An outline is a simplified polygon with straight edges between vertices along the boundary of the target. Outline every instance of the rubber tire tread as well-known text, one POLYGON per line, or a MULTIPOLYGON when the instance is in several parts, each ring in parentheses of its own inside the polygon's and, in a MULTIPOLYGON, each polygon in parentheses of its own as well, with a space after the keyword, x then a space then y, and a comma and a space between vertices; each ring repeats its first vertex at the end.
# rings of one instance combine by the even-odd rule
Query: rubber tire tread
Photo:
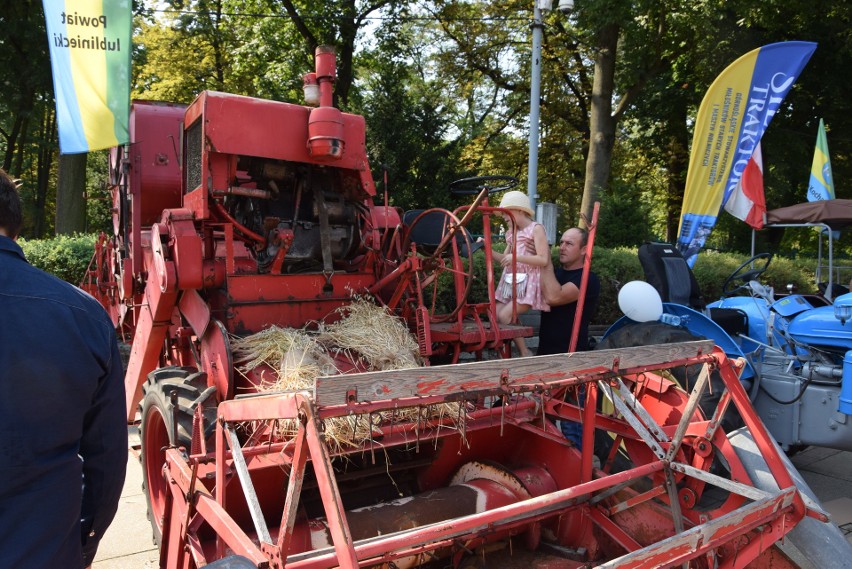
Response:
MULTIPOLYGON (((595 349, 614 349, 702 340, 707 338, 692 333, 686 329, 658 322, 630 323, 618 329, 598 343, 595 349)), ((712 417, 724 391, 725 385, 718 370, 711 371, 709 388, 705 390, 699 401, 699 406, 706 418, 712 417)), ((689 393, 698 377, 701 370, 701 363, 690 366, 674 368, 668 370, 684 390, 689 393)), ((727 434, 744 425, 739 413, 733 404, 729 404, 721 423, 722 428, 727 434)))
MULTIPOLYGON (((190 367, 178 367, 170 366, 155 370, 149 374, 142 389, 143 396, 139 406, 141 421, 139 428, 140 439, 142 443, 140 458, 143 479, 142 488, 146 498, 147 516, 151 523, 154 542, 159 546, 161 542, 161 536, 152 514, 150 495, 148 491, 147 468, 145 467, 146 451, 144 444, 147 412, 153 405, 158 408, 167 429, 170 445, 176 447, 185 447, 188 453, 191 447, 194 415, 197 400, 207 387, 207 374, 190 367), (173 416, 171 398, 173 392, 177 392, 177 440, 174 440, 173 416)), ((204 408, 205 439, 209 446, 212 442, 216 424, 216 397, 211 395, 203 402, 204 408)))

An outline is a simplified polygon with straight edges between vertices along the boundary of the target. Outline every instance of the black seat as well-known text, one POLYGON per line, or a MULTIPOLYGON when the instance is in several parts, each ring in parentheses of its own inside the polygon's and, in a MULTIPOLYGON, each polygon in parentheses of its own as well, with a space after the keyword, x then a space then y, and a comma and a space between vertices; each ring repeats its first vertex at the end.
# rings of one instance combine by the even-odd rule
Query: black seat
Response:
POLYGON ((730 308, 709 308, 711 320, 720 326, 726 332, 731 336, 735 336, 748 333, 748 317, 746 313, 740 309, 730 308))
MULTIPOLYGON (((425 211, 421 209, 406 211, 403 216, 403 223, 410 228, 410 238, 417 246, 418 252, 427 255, 434 253, 447 231, 448 225, 451 219, 447 212, 439 210, 429 211, 412 227, 413 222, 425 211)), ((467 229, 461 228, 467 237, 466 241, 460 231, 455 237, 462 257, 468 257, 483 246, 483 242, 476 242, 467 229), (467 241, 471 244, 468 252, 467 241)), ((445 254, 449 253, 450 249, 446 248, 445 254)))
MULTIPOLYGON (((663 301, 683 305, 701 311, 705 308, 705 303, 694 275, 678 249, 672 244, 661 242, 646 242, 638 248, 639 259, 642 266, 646 281, 658 291, 663 301)), ((748 318, 744 311, 732 308, 710 308, 709 313, 710 318, 731 336, 746 334, 748 330, 748 318)))
POLYGON ((663 301, 684 305, 697 310, 704 310, 705 304, 693 273, 678 249, 672 244, 661 242, 646 242, 638 248, 638 256, 643 269, 646 281, 657 289, 663 301))

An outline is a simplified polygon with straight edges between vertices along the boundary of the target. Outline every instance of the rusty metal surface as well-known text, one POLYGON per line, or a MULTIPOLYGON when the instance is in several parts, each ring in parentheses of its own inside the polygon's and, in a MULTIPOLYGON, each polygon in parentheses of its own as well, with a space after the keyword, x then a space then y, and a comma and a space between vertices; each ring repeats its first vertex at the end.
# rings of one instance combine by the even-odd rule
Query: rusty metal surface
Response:
POLYGON ((357 401, 369 401, 433 395, 445 395, 461 392, 495 391, 504 387, 508 389, 529 390, 567 383, 585 374, 591 375, 616 369, 625 372, 676 366, 688 358, 709 354, 713 347, 712 341, 696 341, 674 344, 647 346, 522 358, 465 363, 450 367, 440 366, 394 371, 371 372, 341 376, 321 377, 316 380, 315 397, 318 406, 347 404, 347 393, 357 392, 357 401))
POLYGON ((673 565, 698 557, 710 549, 746 533, 758 526, 779 517, 778 513, 789 507, 796 491, 793 487, 774 495, 755 502, 737 511, 688 530, 650 546, 599 565, 601 569, 630 567, 635 569, 660 567, 664 559, 666 565, 673 565))

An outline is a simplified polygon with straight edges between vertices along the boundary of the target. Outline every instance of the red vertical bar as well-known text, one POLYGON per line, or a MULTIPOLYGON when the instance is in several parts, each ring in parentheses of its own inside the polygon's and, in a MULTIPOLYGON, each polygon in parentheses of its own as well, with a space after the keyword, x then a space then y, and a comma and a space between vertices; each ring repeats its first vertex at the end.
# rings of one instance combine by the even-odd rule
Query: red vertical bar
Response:
POLYGON ((583 270, 575 314, 571 338, 569 346, 569 352, 576 351, 580 326, 582 321, 582 316, 590 269, 597 224, 600 206, 600 202, 595 202, 593 210, 593 214, 589 230, 587 245, 587 253, 584 262, 583 270))
POLYGON ((233 225, 227 222, 224 226, 226 257, 226 275, 233 275, 235 272, 234 247, 233 234, 233 225))
MULTIPOLYGON (((222 421, 217 421, 216 427, 215 444, 216 466, 216 484, 215 493, 216 503, 225 511, 225 489, 227 484, 226 479, 225 444, 224 428, 222 421)), ((216 551, 217 559, 223 558, 225 554, 225 544, 217 532, 216 539, 216 551)))
POLYGON ((336 555, 338 566, 344 569, 355 569, 359 567, 350 530, 348 524, 330 458, 326 448, 320 437, 317 417, 313 412, 309 412, 306 423, 307 433, 307 443, 310 450, 312 461, 336 555))
POLYGON ((597 400, 597 384, 593 382, 585 383, 586 395, 583 410, 583 424, 581 466, 581 482, 587 482, 592 480, 592 460, 594 449, 595 420, 596 416, 597 400))

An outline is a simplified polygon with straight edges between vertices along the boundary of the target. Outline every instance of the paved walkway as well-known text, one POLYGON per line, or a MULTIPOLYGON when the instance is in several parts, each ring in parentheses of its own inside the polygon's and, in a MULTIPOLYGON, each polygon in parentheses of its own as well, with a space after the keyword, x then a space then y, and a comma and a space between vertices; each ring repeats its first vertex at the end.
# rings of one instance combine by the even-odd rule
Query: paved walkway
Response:
MULTIPOLYGON (((131 449, 128 458, 127 476, 117 516, 101 543, 93 569, 154 569, 158 567, 158 552, 152 540, 151 528, 146 515, 146 501, 141 489, 142 479, 141 467, 135 450, 131 449)), ((790 458, 837 525, 852 543, 852 453, 816 447, 810 447, 790 458)), ((786 546, 785 550, 803 569, 831 569, 822 567, 815 568, 793 550, 786 546)), ((137 431, 133 427, 130 432, 131 446, 138 443, 137 431)), ((841 564, 836 567, 849 566, 841 564)))
MULTIPOLYGON (((809 447, 789 458, 817 497, 826 512, 830 514, 833 523, 838 526, 848 540, 852 544, 852 452, 847 452, 817 447, 809 447)), ((816 567, 805 559, 788 542, 780 547, 803 569, 847 569, 852 567, 852 559, 838 559, 837 564, 832 567, 816 567)))
POLYGON ((131 427, 129 431, 131 449, 128 455, 127 474, 116 517, 102 540, 92 569, 157 569, 159 560, 158 550, 153 542, 151 527, 146 514, 147 509, 146 500, 142 490, 142 470, 134 446, 138 447, 138 437, 136 427, 131 427))

